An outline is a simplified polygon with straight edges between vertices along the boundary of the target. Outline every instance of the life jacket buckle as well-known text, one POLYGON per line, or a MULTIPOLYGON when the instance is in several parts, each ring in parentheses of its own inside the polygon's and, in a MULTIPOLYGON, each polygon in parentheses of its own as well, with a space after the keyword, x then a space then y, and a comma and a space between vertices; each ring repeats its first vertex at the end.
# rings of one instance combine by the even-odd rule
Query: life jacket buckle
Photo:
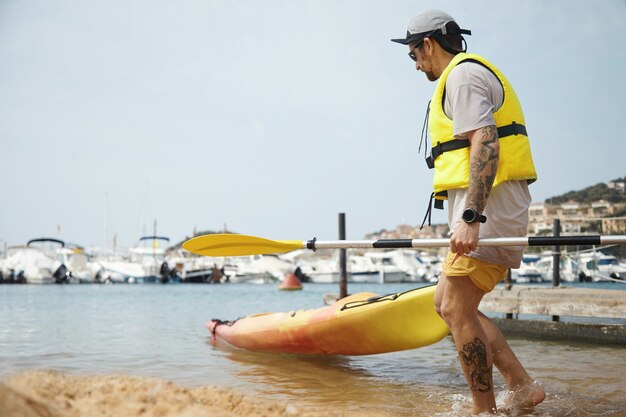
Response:
POLYGON ((425 160, 429 169, 434 169, 435 165, 434 164, 434 160, 432 156, 433 155, 429 155, 425 160))

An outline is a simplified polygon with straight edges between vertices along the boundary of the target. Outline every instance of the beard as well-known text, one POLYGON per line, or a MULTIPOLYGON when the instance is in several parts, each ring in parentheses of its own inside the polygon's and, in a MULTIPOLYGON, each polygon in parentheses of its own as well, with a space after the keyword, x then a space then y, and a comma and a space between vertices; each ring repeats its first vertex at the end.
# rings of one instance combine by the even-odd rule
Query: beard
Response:
POLYGON ((424 71, 425 74, 428 80, 432 82, 438 80, 439 77, 435 75, 432 71, 424 71))

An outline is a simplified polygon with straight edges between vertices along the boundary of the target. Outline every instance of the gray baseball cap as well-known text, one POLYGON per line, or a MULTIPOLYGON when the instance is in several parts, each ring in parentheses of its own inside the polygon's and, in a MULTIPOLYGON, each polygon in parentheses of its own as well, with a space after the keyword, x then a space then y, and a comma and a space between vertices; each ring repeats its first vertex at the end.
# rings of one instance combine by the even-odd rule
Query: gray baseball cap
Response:
POLYGON ((391 41, 407 45, 410 43, 418 43, 427 37, 433 37, 438 35, 455 34, 464 34, 471 35, 471 31, 466 29, 461 29, 451 15, 439 10, 428 10, 416 16, 409 22, 406 37, 399 39, 391 39, 391 41), (447 25, 451 22, 455 23, 452 25, 447 25))

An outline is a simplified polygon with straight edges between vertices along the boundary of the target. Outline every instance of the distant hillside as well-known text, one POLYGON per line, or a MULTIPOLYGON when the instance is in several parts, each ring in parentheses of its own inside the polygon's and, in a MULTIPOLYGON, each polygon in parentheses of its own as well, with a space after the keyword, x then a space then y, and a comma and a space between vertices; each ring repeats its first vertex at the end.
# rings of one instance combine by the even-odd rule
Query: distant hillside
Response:
MULTIPOLYGON (((560 204, 572 200, 581 203, 591 203, 600 200, 605 200, 614 203, 626 202, 626 193, 624 193, 624 189, 613 188, 609 188, 606 183, 600 183, 590 186, 578 191, 570 191, 564 194, 546 199, 546 202, 553 204, 560 204)), ((611 182, 617 183, 621 182, 622 183, 626 182, 626 177, 613 180, 611 182)))

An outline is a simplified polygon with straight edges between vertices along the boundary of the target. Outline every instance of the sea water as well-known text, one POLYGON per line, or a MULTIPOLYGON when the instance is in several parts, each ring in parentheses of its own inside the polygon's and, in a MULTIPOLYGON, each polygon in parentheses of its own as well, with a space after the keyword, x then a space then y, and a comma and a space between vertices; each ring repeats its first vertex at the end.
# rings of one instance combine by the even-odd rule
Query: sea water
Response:
MULTIPOLYGON (((338 292, 337 285, 305 284, 303 291, 280 292, 275 285, 222 284, 218 285, 64 285, 58 286, 0 285, 0 378, 28 369, 51 369, 77 374, 125 374, 163 378, 187 386, 220 386, 272 400, 283 400, 300 406, 352 411, 366 410, 384 416, 434 416, 449 417, 467 415, 471 403, 452 340, 448 337, 436 344, 415 350, 360 357, 311 356, 255 353, 232 348, 222 343, 212 344, 205 323, 212 318, 231 319, 267 311, 286 311, 321 307, 324 294, 338 292)), ((510 344, 531 375, 542 382, 548 394, 546 401, 529 415, 548 417, 626 416, 626 348, 618 346, 509 338, 510 344)), ((408 290, 420 284, 349 284, 349 292, 369 291, 381 294, 408 290)), ((494 371, 499 401, 506 391, 502 378, 494 371)), ((626 289, 621 284, 591 285, 604 288, 626 289)))

